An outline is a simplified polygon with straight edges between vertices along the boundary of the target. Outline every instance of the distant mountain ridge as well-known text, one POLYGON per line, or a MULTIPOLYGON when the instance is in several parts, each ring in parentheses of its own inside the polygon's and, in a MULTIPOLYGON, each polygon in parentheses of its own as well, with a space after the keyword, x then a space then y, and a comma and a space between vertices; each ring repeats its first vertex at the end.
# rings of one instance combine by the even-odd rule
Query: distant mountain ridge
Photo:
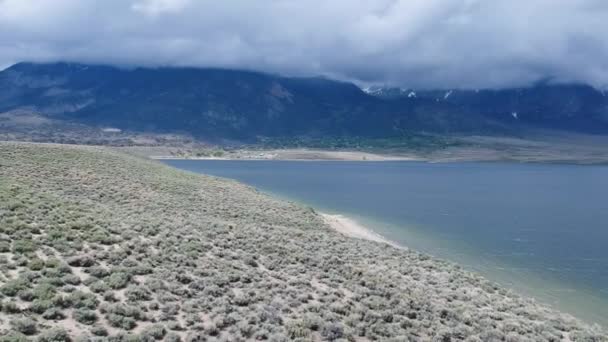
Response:
POLYGON ((394 137, 417 132, 483 134, 503 134, 514 133, 528 128, 557 129, 590 133, 608 133, 608 96, 587 85, 564 85, 538 84, 528 88, 493 90, 426 90, 377 88, 362 90, 354 84, 321 78, 295 78, 250 71, 190 68, 146 68, 122 69, 117 67, 71 63, 19 63, 0 72, 0 112, 23 108, 30 108, 50 118, 101 126, 108 126, 126 129, 165 132, 186 132, 195 136, 252 140, 261 137, 326 136, 394 137))

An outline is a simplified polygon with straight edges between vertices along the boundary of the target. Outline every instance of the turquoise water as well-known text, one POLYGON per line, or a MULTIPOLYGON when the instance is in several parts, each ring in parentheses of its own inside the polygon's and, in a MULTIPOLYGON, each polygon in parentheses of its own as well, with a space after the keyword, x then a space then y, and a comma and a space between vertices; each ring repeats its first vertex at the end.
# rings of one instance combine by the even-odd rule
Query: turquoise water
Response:
POLYGON ((506 286, 588 321, 608 326, 608 166, 592 166, 498 163, 460 163, 438 164, 414 162, 336 162, 168 160, 167 164, 181 169, 236 179, 270 193, 305 203, 318 209, 348 215, 388 238, 401 244, 460 264, 506 286))

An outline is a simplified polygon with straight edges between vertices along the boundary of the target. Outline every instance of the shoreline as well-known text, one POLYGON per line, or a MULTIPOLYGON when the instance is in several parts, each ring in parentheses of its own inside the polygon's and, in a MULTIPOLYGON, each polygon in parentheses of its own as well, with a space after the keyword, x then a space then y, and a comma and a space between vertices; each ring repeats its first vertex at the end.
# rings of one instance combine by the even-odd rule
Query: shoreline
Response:
POLYGON ((597 316, 597 313, 593 311, 588 312, 574 307, 562 306, 552 302, 552 297, 537 289, 541 289, 544 284, 534 283, 539 286, 529 285, 524 285, 516 283, 510 283, 513 279, 509 280, 502 275, 490 272, 490 274, 474 267, 470 264, 464 263, 445 256, 440 257, 418 249, 405 246, 389 239, 377 233, 372 229, 362 224, 358 221, 342 214, 331 214, 324 212, 317 211, 317 213, 329 227, 347 238, 374 242, 388 245, 394 248, 423 255, 438 261, 449 263, 461 267, 471 273, 493 282, 505 289, 553 310, 555 310, 565 315, 569 315, 590 324, 605 328, 607 322, 603 317, 597 316))
POLYGON ((341 214, 330 214, 322 212, 318 212, 319 214, 327 225, 339 233, 347 237, 352 238, 377 242, 386 244, 399 249, 408 250, 408 248, 388 239, 369 228, 361 224, 355 220, 341 214))
POLYGON ((256 161, 273 160, 298 161, 401 161, 427 161, 427 158, 413 155, 406 156, 374 153, 370 152, 356 151, 339 151, 311 149, 285 149, 283 150, 266 150, 262 151, 242 150, 232 153, 228 153, 224 156, 197 156, 149 155, 148 158, 158 160, 252 160, 256 161))
MULTIPOLYGON (((456 265, 472 273, 498 284, 503 288, 512 291, 523 298, 527 298, 547 307, 566 315, 570 315, 587 323, 593 325, 597 325, 603 328, 607 327, 608 321, 603 317, 597 315, 597 311, 590 311, 584 310, 578 307, 574 307, 569 304, 560 304, 554 303, 554 294, 547 294, 542 291, 544 283, 539 283, 539 278, 534 278, 532 284, 517 283, 511 278, 506 278, 505 274, 497 273, 477 268, 473 265, 462 260, 456 260, 447 256, 438 256, 416 248, 409 247, 391 240, 376 232, 371 228, 348 216, 343 214, 330 214, 326 212, 318 211, 317 212, 329 227, 347 238, 374 242, 388 245, 394 248, 427 256, 431 258, 456 265)), ((586 301, 590 306, 595 306, 595 303, 588 301, 590 298, 584 296, 579 298, 586 301)))
POLYGON ((186 160, 221 161, 286 161, 309 162, 416 162, 444 164, 459 163, 505 163, 509 164, 514 163, 518 164, 523 163, 527 164, 548 165, 555 164, 585 166, 608 166, 608 160, 569 159, 565 158, 520 158, 512 156, 504 157, 495 157, 487 158, 479 156, 475 157, 460 156, 438 157, 407 157, 376 155, 372 158, 366 157, 353 157, 348 155, 337 157, 331 156, 270 156, 266 157, 252 156, 240 156, 242 155, 223 157, 155 155, 144 155, 144 157, 153 160, 186 160))

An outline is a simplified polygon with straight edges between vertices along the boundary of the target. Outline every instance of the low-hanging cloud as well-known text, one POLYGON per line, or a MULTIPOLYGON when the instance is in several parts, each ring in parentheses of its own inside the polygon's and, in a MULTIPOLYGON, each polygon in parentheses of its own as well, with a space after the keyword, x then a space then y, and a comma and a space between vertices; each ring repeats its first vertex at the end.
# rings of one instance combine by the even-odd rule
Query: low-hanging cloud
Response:
POLYGON ((271 0, 260 1, 240 0, 223 1, 197 0, 0 0, 0 66, 22 61, 70 61, 135 66, 188 66, 242 68, 298 75, 321 75, 358 82, 429 88, 473 88, 519 86, 547 78, 564 82, 583 82, 606 88, 608 80, 608 1, 600 0, 271 0))

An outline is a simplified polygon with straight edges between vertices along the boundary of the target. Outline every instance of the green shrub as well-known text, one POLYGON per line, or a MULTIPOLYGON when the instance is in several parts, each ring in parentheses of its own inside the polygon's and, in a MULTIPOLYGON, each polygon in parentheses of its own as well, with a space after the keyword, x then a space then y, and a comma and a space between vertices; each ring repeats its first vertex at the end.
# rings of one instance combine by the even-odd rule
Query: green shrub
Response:
POLYGON ((20 319, 15 319, 10 321, 10 324, 12 328, 16 331, 17 331, 26 335, 32 335, 36 333, 37 331, 37 326, 35 321, 29 318, 18 318, 20 319))
POLYGON ((28 301, 28 302, 33 300, 35 296, 34 295, 33 291, 29 290, 21 290, 23 291, 19 291, 17 295, 20 299, 24 301, 28 301))
POLYGON ((98 243, 105 245, 110 245, 115 243, 117 239, 107 233, 102 231, 97 231, 90 235, 91 236, 87 239, 91 242, 98 243))
POLYGON ((103 295, 104 300, 108 302, 117 302, 118 300, 115 296, 113 291, 106 291, 103 295))
POLYGON ((0 241, 0 253, 6 253, 10 251, 10 243, 6 241, 0 241))
POLYGON ((59 259, 55 258, 50 258, 45 261, 45 266, 48 268, 57 268, 61 265, 61 261, 59 259))
POLYGON ((2 303, 2 312, 4 312, 10 314, 20 313, 22 311, 21 310, 14 301, 5 301, 3 302, 2 303))
POLYGON ((64 282, 62 277, 60 276, 56 276, 58 277, 49 277, 45 279, 45 283, 48 284, 52 285, 56 287, 60 287, 64 285, 64 282))
POLYGON ((54 328, 43 331, 38 338, 37 341, 42 342, 70 342, 71 340, 70 336, 69 335, 64 329, 60 328, 54 328))
POLYGON ((10 331, 5 335, 0 337, 0 342, 29 342, 29 340, 24 334, 14 331, 10 331))
POLYGON ((81 308, 96 309, 98 302, 97 297, 93 294, 89 293, 85 293, 81 291, 77 291, 69 295, 69 300, 72 304, 73 307, 77 308, 81 308))
POLYGON ((54 306, 53 302, 49 300, 34 300, 30 306, 28 307, 28 311, 39 314, 42 314, 46 311, 54 306))
POLYGON ((95 325, 90 328, 91 335, 92 334, 96 336, 107 336, 108 334, 108 333, 107 329, 102 326, 96 325, 95 325))
POLYGON ((290 321, 286 323, 285 327, 287 331, 287 333, 291 339, 302 338, 308 337, 310 332, 308 328, 306 326, 304 322, 297 320, 299 321, 290 321))
POLYGON ((219 335, 221 331, 220 330, 217 326, 216 324, 212 323, 204 327, 205 331, 205 333, 211 336, 215 336, 219 335))
POLYGON ((102 278, 106 277, 110 275, 110 271, 102 267, 98 266, 94 266, 89 268, 84 271, 93 277, 98 278, 102 278))
POLYGON ((95 281, 95 282, 89 285, 89 289, 94 292, 97 293, 103 293, 109 290, 110 288, 107 284, 102 281, 95 281))
POLYGON ((339 339, 341 339, 344 335, 344 329, 342 325, 338 323, 329 323, 324 326, 322 330, 321 335, 328 340, 333 341, 339 339))
POLYGON ((253 325, 243 321, 238 323, 237 322, 237 327, 242 337, 249 338, 256 332, 256 327, 253 325))
POLYGON ((39 271, 43 269, 45 265, 45 262, 39 258, 35 258, 31 259, 28 265, 28 268, 33 271, 39 271))
POLYGON ((77 276, 72 274, 68 274, 62 278, 63 283, 73 285, 78 285, 81 283, 81 279, 77 276))
POLYGON ((41 271, 41 274, 46 277, 49 278, 60 278, 63 276, 63 272, 61 271, 59 267, 55 267, 57 268, 46 268, 41 271))
POLYGON ((107 338, 107 342, 150 342, 143 339, 138 335, 121 333, 116 334, 118 335, 114 335, 107 338))
POLYGON ((152 273, 153 271, 153 269, 152 268, 147 266, 142 266, 140 265, 129 269, 131 273, 135 274, 136 275, 147 275, 152 273))
POLYGON ((75 310, 72 314, 72 317, 78 322, 82 323, 83 324, 90 325, 94 324, 97 320, 97 316, 95 312, 91 310, 82 308, 80 308, 75 310))
POLYGON ((36 299, 43 300, 49 300, 55 297, 56 293, 56 287, 50 284, 46 283, 44 283, 37 285, 33 290, 33 294, 36 299))
POLYGON ((272 342, 287 342, 288 340, 288 339, 284 334, 280 333, 275 333, 271 335, 270 334, 269 341, 272 342))
POLYGON ((250 266, 253 267, 258 267, 258 263, 253 257, 249 257, 245 259, 245 264, 250 266))
POLYGON ((205 341, 209 340, 207 336, 202 332, 194 331, 191 332, 190 331, 186 337, 186 341, 190 342, 201 341, 205 341))
POLYGON ((0 292, 5 295, 11 297, 15 296, 18 293, 23 290, 27 289, 29 284, 25 281, 21 279, 18 279, 14 280, 10 280, 6 283, 0 287, 0 292))
POLYGON ((55 297, 52 300, 53 305, 59 307, 63 308, 67 308, 71 307, 74 303, 73 299, 70 294, 67 296, 59 295, 55 297))
POLYGON ((166 336, 164 341, 167 342, 181 342, 181 338, 177 333, 173 332, 169 332, 166 336))
POLYGON ((138 320, 143 319, 144 319, 144 315, 142 311, 137 307, 129 305, 119 304, 115 304, 107 306, 106 311, 110 313, 116 313, 125 316, 132 317, 138 320))
POLYGON ((233 299, 232 300, 233 303, 239 306, 246 306, 250 304, 251 300, 251 298, 244 294, 240 294, 235 295, 233 299))
POLYGON ((146 301, 151 299, 150 294, 150 293, 146 288, 139 286, 129 286, 125 292, 126 297, 130 301, 146 301))
POLYGON ((36 246, 34 242, 32 240, 28 239, 24 239, 20 240, 17 240, 13 242, 13 253, 20 254, 25 254, 33 252, 36 250, 36 246))
POLYGON ((62 262, 58 265, 57 270, 61 275, 70 274, 72 273, 72 271, 71 267, 67 264, 62 262))
POLYGON ((76 287, 69 285, 64 285, 61 289, 61 291, 69 294, 74 292, 78 289, 76 287))
POLYGON ((42 278, 41 274, 40 274, 37 272, 26 270, 25 270, 20 274, 20 278, 27 282, 32 283, 36 282, 37 280, 42 278))
POLYGON ((129 274, 122 272, 113 272, 106 280, 106 282, 110 288, 115 289, 121 289, 127 286, 131 278, 129 274))
POLYGON ((106 316, 106 317, 111 326, 128 330, 134 329, 136 325, 136 321, 134 318, 130 317, 123 316, 118 314, 111 313, 106 316))
POLYGON ((100 280, 94 277, 87 277, 86 279, 82 281, 82 284, 88 287, 89 286, 94 283, 100 281, 100 280))
POLYGON ((142 335, 148 337, 148 336, 153 338, 157 340, 162 340, 165 335, 167 331, 163 325, 156 324, 146 328, 142 333, 142 335))
POLYGON ((307 314, 304 318, 304 322, 305 326, 311 330, 316 331, 320 329, 323 323, 323 320, 318 315, 314 314, 307 314))
POLYGON ((128 259, 124 259, 121 264, 123 267, 128 268, 136 267, 140 264, 137 261, 130 258, 126 258, 128 259))
POLYGON ((81 256, 78 256, 72 257, 67 260, 68 265, 74 267, 90 267, 95 265, 96 264, 95 259, 94 260, 91 256, 85 255, 81 256))
POLYGON ((180 325, 180 323, 174 320, 169 320, 171 321, 167 321, 166 324, 167 329, 171 330, 175 330, 180 331, 185 329, 180 325))
POLYGON ((121 304, 116 304, 110 305, 104 304, 100 309, 102 313, 105 313, 107 318, 111 325, 115 327, 119 327, 124 329, 129 330, 135 327, 137 320, 145 320, 146 318, 143 313, 139 308, 132 306, 121 304))
POLYGON ((42 314, 43 318, 47 320, 61 320, 65 318, 65 316, 61 310, 57 308, 51 308, 47 310, 42 314))
POLYGON ((14 263, 15 265, 20 267, 24 267, 28 264, 29 260, 26 256, 15 256, 14 259, 14 263))

